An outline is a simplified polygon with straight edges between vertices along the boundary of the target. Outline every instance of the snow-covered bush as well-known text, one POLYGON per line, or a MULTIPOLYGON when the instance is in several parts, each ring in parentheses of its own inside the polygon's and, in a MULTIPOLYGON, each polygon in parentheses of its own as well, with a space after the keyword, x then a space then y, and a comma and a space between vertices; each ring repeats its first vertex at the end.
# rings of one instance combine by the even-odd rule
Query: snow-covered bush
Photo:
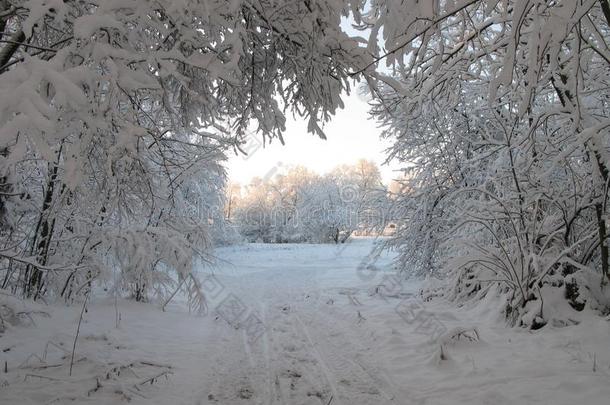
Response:
POLYGON ((364 20, 371 33, 368 47, 385 46, 376 60, 386 62, 393 70, 379 70, 369 82, 377 102, 373 113, 386 127, 385 136, 395 141, 389 156, 405 164, 402 188, 393 198, 398 227, 392 245, 398 248, 404 270, 415 274, 449 277, 449 295, 456 299, 478 298, 490 291, 502 291, 507 302, 506 317, 516 324, 538 328, 550 320, 552 310, 543 304, 546 289, 555 289, 578 310, 586 305, 607 312, 608 302, 585 293, 609 282, 607 237, 610 128, 608 117, 610 10, 606 1, 475 1, 401 2, 381 0, 372 2, 372 9, 364 20), (576 289, 582 294, 574 300, 576 289))
POLYGON ((191 264, 196 256, 206 257, 213 241, 223 232, 222 195, 225 174, 221 166, 227 150, 241 148, 246 130, 253 127, 267 137, 282 137, 287 110, 307 118, 311 132, 324 137, 319 125, 342 105, 340 94, 349 87, 349 73, 368 59, 363 50, 340 29, 340 18, 351 10, 347 1, 287 2, 268 17, 276 2, 263 0, 207 1, 94 1, 4 0, 0 2, 0 277, 1 286, 28 297, 52 296, 70 299, 87 291, 95 278, 113 279, 113 269, 120 268, 118 284, 139 300, 152 294, 165 296, 165 291, 190 278, 191 264))

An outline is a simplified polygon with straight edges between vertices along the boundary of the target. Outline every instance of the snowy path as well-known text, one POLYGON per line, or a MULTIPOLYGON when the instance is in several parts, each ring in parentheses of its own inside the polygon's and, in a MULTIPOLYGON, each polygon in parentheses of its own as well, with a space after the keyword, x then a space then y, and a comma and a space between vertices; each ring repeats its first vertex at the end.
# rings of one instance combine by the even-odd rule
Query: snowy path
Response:
MULTIPOLYGON (((363 321, 358 315, 361 304, 358 295, 364 291, 350 284, 356 274, 346 278, 346 273, 354 273, 362 258, 363 247, 304 246, 297 250, 281 246, 261 246, 246 252, 239 248, 226 250, 232 264, 218 270, 216 276, 231 293, 238 297, 248 310, 260 316, 264 331, 257 340, 248 339, 248 331, 244 330, 242 348, 231 348, 232 355, 242 352, 249 367, 229 367, 220 371, 224 384, 214 386, 207 401, 221 403, 244 403, 277 404, 354 404, 387 404, 396 397, 389 383, 383 380, 378 372, 361 357, 363 351, 351 330, 363 321), (247 382, 235 390, 235 380, 247 382)), ((367 250, 373 246, 366 244, 367 250)))
POLYGON ((422 303, 416 297, 418 283, 407 283, 382 295, 374 292, 392 281, 391 257, 386 254, 375 260, 375 272, 361 266, 373 246, 372 240, 358 240, 346 246, 314 245, 248 245, 218 249, 220 262, 204 285, 210 298, 210 315, 202 318, 187 314, 179 302, 164 312, 152 305, 121 301, 121 328, 115 328, 115 308, 111 300, 96 302, 86 314, 76 356, 89 360, 76 363, 73 377, 67 377, 66 370, 37 369, 53 380, 27 378, 16 366, 34 352, 39 356, 50 341, 68 348, 78 319, 79 307, 51 308, 51 318, 38 318, 36 333, 30 328, 15 328, 0 339, 3 359, 8 361, 10 371, 0 389, 0 404, 81 403, 123 403, 118 391, 133 404, 221 405, 246 404, 274 405, 463 404, 607 404, 610 397, 610 322, 601 318, 591 319, 584 325, 555 329, 549 327, 537 332, 506 328, 496 315, 493 301, 474 309, 456 309, 442 302, 422 303), (134 391, 132 383, 154 374, 156 369, 137 367, 137 376, 122 374, 98 387, 91 375, 105 373, 99 364, 126 364, 170 364, 172 374, 134 391), (441 353, 438 326, 444 331, 476 327, 481 340, 445 341, 441 353))
POLYGON ((453 309, 442 303, 424 304, 416 299, 417 283, 403 284, 399 290, 388 287, 392 280, 391 258, 386 253, 374 261, 376 272, 363 270, 370 262, 365 259, 374 246, 370 240, 357 240, 350 245, 341 247, 317 245, 255 245, 222 249, 218 254, 228 262, 219 267, 215 273, 225 292, 237 296, 249 313, 258 314, 264 326, 264 332, 254 343, 248 340, 249 331, 242 325, 223 329, 233 335, 231 342, 213 351, 216 366, 212 385, 205 382, 198 404, 311 404, 357 405, 380 404, 459 404, 566 403, 605 404, 610 394, 610 328, 607 321, 593 320, 591 333, 581 337, 582 329, 567 328, 535 334, 527 331, 506 329, 504 325, 486 313, 453 309), (445 360, 440 359, 440 342, 431 323, 444 328, 440 331, 476 327, 481 336, 480 342, 449 342, 443 346, 445 360), (426 330, 425 317, 411 323, 398 313, 399 304, 412 302, 425 306, 430 315, 426 330), (389 297, 373 293, 380 285, 386 285, 389 297), (592 353, 596 351, 597 371, 592 373, 592 353))

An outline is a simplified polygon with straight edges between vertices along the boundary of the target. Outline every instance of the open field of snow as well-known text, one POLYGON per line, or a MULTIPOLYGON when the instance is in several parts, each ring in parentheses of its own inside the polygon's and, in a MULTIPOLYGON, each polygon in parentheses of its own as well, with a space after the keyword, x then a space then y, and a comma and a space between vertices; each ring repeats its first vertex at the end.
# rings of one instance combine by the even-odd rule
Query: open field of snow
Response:
POLYGON ((203 285, 209 296, 209 316, 202 317, 192 314, 178 301, 163 312, 153 305, 100 299, 90 302, 82 322, 72 373, 69 377, 69 358, 82 307, 65 307, 28 304, 29 317, 24 318, 23 326, 9 328, 0 338, 0 361, 8 370, 0 375, 0 404, 96 403, 173 404, 321 404, 325 405, 420 404, 607 404, 610 397, 610 320, 593 317, 575 326, 556 328, 548 326, 539 331, 508 329, 493 309, 493 301, 476 308, 455 309, 440 301, 424 302, 418 299, 418 281, 395 286, 389 253, 374 258, 369 255, 375 245, 373 240, 358 239, 345 245, 275 245, 253 244, 223 248, 216 251, 219 261, 203 285))

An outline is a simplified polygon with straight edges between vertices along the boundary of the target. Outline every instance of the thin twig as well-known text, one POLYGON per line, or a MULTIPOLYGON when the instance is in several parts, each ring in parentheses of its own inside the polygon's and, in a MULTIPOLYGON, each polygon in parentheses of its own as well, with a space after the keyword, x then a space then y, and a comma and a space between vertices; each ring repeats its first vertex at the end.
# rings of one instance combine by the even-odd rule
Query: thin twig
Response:
POLYGON ((73 367, 75 351, 78 337, 80 332, 81 323, 82 323, 83 316, 86 306, 87 301, 89 296, 89 293, 87 293, 84 300, 80 315, 76 333, 74 340, 73 345, 71 356, 69 374, 71 377, 73 367))
POLYGON ((35 49, 50 52, 58 52, 58 50, 56 49, 48 48, 34 45, 22 42, 10 40, 0 40, 0 43, 6 43, 35 49))
POLYGON ((42 379, 47 379, 53 381, 62 381, 59 379, 50 377, 42 375, 32 374, 26 374, 24 378, 24 382, 29 377, 34 377, 42 379))
POLYGON ((170 374, 174 374, 169 370, 167 370, 162 372, 151 377, 145 379, 133 385, 136 387, 145 384, 149 382, 152 384, 156 380, 161 377, 166 376, 166 377, 170 374))

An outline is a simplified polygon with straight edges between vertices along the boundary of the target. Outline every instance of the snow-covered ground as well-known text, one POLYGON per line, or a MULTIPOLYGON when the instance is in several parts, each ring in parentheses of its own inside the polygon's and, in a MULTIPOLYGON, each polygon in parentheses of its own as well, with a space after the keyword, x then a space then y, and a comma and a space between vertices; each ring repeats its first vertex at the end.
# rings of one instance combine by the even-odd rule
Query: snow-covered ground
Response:
POLYGON ((83 318, 71 377, 68 364, 81 306, 64 307, 27 304, 28 316, 22 316, 24 325, 10 328, 0 336, 0 404, 87 403, 182 404, 321 404, 326 405, 411 404, 608 404, 610 400, 610 319, 590 318, 575 326, 560 328, 546 327, 536 332, 506 327, 493 308, 493 301, 477 307, 457 309, 442 301, 424 302, 417 298, 418 282, 396 284, 389 253, 371 258, 374 240, 359 239, 343 246, 321 245, 270 245, 254 244, 217 249, 219 260, 211 276, 202 275, 204 288, 210 299, 209 315, 203 318, 189 313, 179 300, 163 312, 153 305, 107 299, 92 300, 83 318))

